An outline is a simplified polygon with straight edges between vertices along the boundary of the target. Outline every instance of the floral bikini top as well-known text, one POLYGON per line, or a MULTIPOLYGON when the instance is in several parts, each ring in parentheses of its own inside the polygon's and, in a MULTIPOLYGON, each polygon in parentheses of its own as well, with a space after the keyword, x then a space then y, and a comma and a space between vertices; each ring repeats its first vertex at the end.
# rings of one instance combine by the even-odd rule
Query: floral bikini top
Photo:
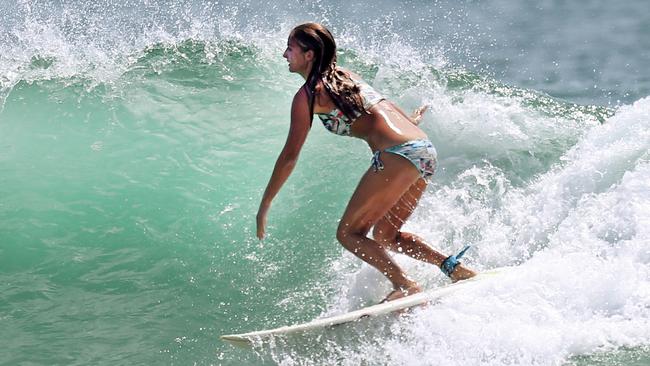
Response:
MULTIPOLYGON (((335 107, 328 113, 315 113, 319 118, 327 130, 338 135, 346 136, 350 136, 350 132, 352 124, 362 113, 356 112, 356 116, 352 119, 349 119, 342 111, 335 107)), ((384 99, 386 99, 368 84, 364 80, 352 79, 359 86, 360 90, 360 96, 362 97, 364 110, 367 110, 384 99)))

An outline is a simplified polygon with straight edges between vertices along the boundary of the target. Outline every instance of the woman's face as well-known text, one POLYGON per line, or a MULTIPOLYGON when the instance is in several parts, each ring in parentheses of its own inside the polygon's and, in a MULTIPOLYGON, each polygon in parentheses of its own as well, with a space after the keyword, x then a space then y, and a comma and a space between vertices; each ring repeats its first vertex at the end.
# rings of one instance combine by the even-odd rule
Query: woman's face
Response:
POLYGON ((295 40, 290 36, 287 43, 287 47, 282 56, 288 61, 289 65, 289 71, 292 72, 301 74, 302 76, 306 78, 311 68, 311 65, 313 61, 313 51, 306 51, 305 53, 295 40))

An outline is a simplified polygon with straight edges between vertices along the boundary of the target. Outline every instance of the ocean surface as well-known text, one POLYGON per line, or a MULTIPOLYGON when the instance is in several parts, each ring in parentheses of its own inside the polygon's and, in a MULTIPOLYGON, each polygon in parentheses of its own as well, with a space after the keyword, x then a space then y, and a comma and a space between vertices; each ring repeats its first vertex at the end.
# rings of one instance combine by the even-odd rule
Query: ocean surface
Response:
MULTIPOLYGON (((650 366, 650 14, 646 0, 438 1, 156 1, 22 0, 0 2, 0 365, 375 365, 650 366), (361 74, 368 82, 406 110, 429 105, 422 124, 439 152, 439 170, 406 228, 447 254, 473 244, 464 261, 479 271, 512 266, 507 274, 400 317, 386 316, 331 330, 282 339, 246 351, 221 342, 218 335, 275 327, 341 313, 380 301, 390 286, 377 272, 346 252, 334 239, 338 220, 372 154, 361 140, 334 136, 315 122, 298 165, 270 210, 268 236, 262 243, 254 237, 257 206, 288 131, 290 102, 303 79, 289 72, 282 56, 290 28, 305 21, 324 22, 340 43, 340 64, 361 74)), ((398 256, 397 261, 426 289, 448 284, 437 268, 398 256)))

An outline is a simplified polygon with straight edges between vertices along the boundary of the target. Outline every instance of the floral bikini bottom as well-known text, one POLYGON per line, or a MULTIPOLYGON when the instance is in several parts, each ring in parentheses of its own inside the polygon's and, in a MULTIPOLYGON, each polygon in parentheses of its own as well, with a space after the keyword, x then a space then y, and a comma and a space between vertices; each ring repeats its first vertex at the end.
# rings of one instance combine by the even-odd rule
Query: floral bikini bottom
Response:
POLYGON ((384 165, 380 158, 381 152, 385 152, 395 154, 403 157, 409 160, 418 170, 423 178, 427 180, 434 174, 437 160, 437 153, 435 148, 429 140, 425 139, 418 139, 405 142, 401 144, 384 149, 375 151, 371 161, 374 171, 383 170, 384 165))

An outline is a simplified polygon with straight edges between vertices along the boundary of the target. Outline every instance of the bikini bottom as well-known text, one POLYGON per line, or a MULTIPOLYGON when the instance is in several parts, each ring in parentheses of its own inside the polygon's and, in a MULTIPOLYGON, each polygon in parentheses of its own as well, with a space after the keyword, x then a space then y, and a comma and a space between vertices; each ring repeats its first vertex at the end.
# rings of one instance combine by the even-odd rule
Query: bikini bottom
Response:
POLYGON ((409 160, 418 170, 421 176, 426 180, 433 176, 436 167, 437 157, 437 153, 435 148, 431 142, 427 139, 419 139, 405 142, 401 144, 390 147, 383 150, 378 150, 374 152, 371 163, 374 170, 376 172, 384 169, 384 165, 380 158, 381 153, 383 152, 395 154, 403 157, 409 160))

